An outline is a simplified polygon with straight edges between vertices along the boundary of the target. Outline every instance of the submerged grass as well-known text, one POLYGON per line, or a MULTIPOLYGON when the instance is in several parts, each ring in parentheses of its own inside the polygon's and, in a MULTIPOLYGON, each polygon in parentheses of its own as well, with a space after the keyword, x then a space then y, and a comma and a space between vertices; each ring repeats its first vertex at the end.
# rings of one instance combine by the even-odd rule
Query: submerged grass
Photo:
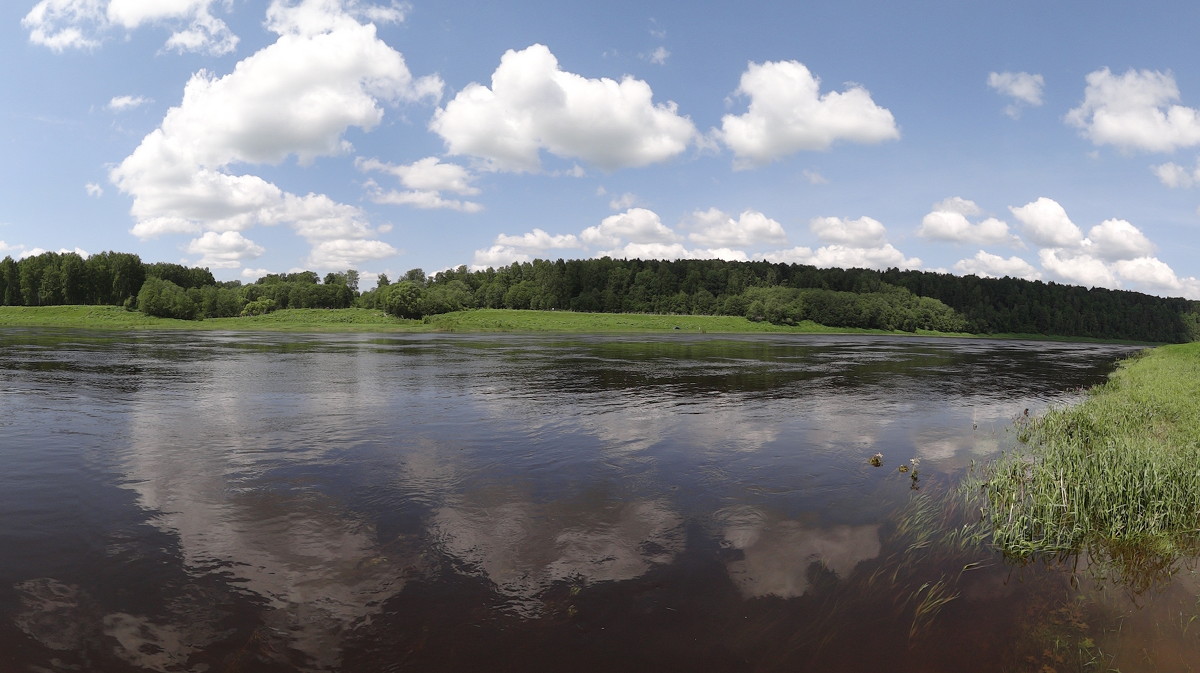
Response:
POLYGON ((1019 433, 1023 446, 986 465, 967 485, 980 502, 992 544, 1010 558, 1022 561, 1039 557, 1064 559, 1085 551, 1091 563, 1106 564, 1135 590, 1174 574, 1180 560, 1200 552, 1200 343, 1160 347, 1125 361, 1104 385, 1094 388, 1080 404, 1054 410, 1023 423, 1019 433))

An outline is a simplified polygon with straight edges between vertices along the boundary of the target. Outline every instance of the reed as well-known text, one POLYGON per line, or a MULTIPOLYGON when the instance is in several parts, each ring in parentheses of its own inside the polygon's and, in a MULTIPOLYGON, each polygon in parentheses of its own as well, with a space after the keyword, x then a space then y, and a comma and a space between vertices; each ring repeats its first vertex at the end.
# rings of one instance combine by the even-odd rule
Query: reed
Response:
POLYGON ((1078 405, 1055 409, 1037 418, 1018 421, 1021 446, 983 467, 974 480, 967 482, 981 508, 991 543, 1011 559, 1066 558, 1085 552, 1091 564, 1102 563, 1138 586, 1172 575, 1180 562, 1200 551, 1200 343, 1159 347, 1123 362, 1104 385, 1093 388, 1078 405))

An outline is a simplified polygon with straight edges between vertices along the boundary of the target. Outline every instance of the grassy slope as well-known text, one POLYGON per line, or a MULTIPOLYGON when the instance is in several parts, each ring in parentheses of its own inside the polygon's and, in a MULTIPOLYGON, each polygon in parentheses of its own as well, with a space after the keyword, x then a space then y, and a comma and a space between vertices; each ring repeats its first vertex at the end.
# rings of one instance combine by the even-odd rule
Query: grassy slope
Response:
POLYGON ((1168 568, 1179 554, 1195 551, 1200 523, 1200 343, 1163 346, 1124 362, 1107 383, 1092 390, 1082 403, 1053 411, 1030 422, 1022 433, 1026 448, 1003 456, 984 469, 982 485, 993 542, 1011 556, 1022 558, 1042 554, 1068 554, 1087 549, 1095 557, 1116 562, 1126 570, 1132 565, 1168 568))
POLYGON ((885 334, 889 332, 848 328, 830 328, 807 321, 795 327, 786 327, 729 316, 684 316, 483 309, 432 316, 427 321, 398 319, 376 310, 360 309, 323 310, 319 309, 292 309, 276 311, 264 316, 187 321, 156 318, 110 306, 56 306, 52 307, 0 307, 0 327, 24 326, 103 329, 166 329, 256 331, 329 332, 668 332, 713 333, 858 333, 885 334))

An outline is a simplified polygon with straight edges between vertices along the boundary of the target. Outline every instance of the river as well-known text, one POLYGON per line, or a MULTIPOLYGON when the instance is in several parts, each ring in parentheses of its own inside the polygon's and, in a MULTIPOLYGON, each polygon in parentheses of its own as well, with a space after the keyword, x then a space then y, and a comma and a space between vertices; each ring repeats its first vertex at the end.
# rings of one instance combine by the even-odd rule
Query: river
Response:
POLYGON ((1018 569, 989 553, 948 548, 935 531, 953 530, 957 485, 971 467, 1015 443, 1013 424, 1052 405, 1070 403, 1134 349, 1111 345, 862 336, 294 335, 211 333, 134 333, 7 329, 0 339, 0 671, 25 671, 942 671, 1060 670, 1089 657, 1130 670, 1171 670, 1200 656, 1195 583, 1188 572, 1150 597, 1043 564, 1018 569))

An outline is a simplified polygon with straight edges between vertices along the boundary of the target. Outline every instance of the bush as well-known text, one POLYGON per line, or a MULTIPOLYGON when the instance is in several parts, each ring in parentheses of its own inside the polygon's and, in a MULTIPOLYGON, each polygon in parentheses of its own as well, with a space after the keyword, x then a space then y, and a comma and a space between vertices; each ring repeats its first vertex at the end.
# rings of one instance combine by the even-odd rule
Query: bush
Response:
POLYGON ((156 278, 149 278, 143 284, 138 294, 137 301, 138 310, 147 315, 158 317, 191 320, 197 318, 198 310, 196 305, 188 296, 185 290, 172 282, 156 278))

